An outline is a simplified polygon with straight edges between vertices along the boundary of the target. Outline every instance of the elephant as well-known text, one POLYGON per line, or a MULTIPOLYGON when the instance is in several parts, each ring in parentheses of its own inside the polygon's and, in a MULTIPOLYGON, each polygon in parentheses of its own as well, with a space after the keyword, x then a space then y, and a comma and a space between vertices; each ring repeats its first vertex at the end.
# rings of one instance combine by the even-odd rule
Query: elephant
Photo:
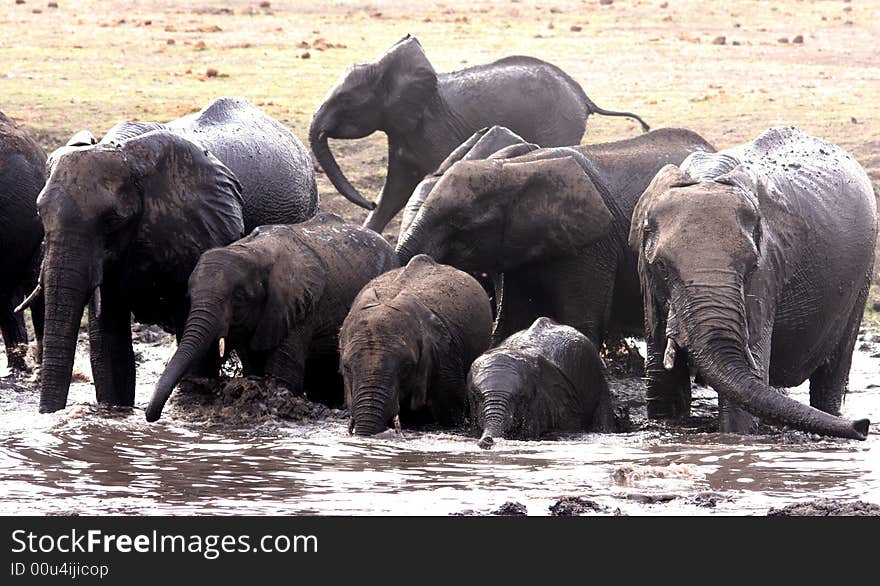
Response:
POLYGON ((489 450, 497 437, 516 439, 540 439, 545 433, 589 431, 603 432, 616 431, 609 390, 604 375, 604 366, 595 345, 573 327, 558 324, 547 317, 540 317, 527 329, 513 335, 475 360, 470 369, 467 382, 472 420, 481 436, 477 445, 489 450))
MULTIPOLYGON (((25 360, 28 339, 23 318, 13 310, 29 291, 35 287, 39 268, 43 230, 36 208, 37 197, 44 184, 46 155, 37 142, 12 120, 0 111, 0 249, 3 253, 0 263, 0 327, 10 370, 23 372, 28 370, 25 360)), ((36 359, 40 359, 43 327, 43 303, 38 301, 31 306, 31 315, 37 340, 36 359)))
POLYGON ((691 369, 719 393, 719 430, 736 433, 754 432, 757 418, 817 434, 864 440, 870 427, 867 419, 851 421, 839 416, 872 272, 877 231, 876 203, 869 178, 862 167, 843 149, 793 127, 772 127, 752 141, 714 154, 694 153, 679 166, 664 166, 643 194, 635 208, 629 241, 639 258, 648 353, 646 364, 649 403, 652 417, 676 417, 688 414, 691 369), (794 387, 810 379, 810 407, 778 391, 773 387, 794 387))
MULTIPOLYGON (((48 319, 45 327, 40 412, 50 412, 65 408, 80 320, 87 302, 89 306, 90 361, 98 402, 131 407, 134 401, 135 365, 130 332, 131 313, 141 323, 158 324, 181 339, 187 316, 187 279, 203 251, 231 243, 259 225, 301 222, 313 216, 317 206, 317 191, 313 168, 305 146, 286 128, 243 99, 226 97, 213 101, 201 111, 168 123, 123 122, 112 128, 100 143, 61 147, 49 157, 47 181, 36 202, 45 231, 45 258, 35 298, 43 291, 48 319)), ((217 369, 216 356, 204 370, 217 369)))
POLYGON ((503 151, 486 160, 460 161, 443 173, 396 247, 402 264, 417 254, 428 254, 438 261, 466 271, 482 271, 494 276, 498 309, 493 332, 493 345, 530 325, 542 315, 577 329, 599 347, 608 336, 643 335, 642 307, 636 256, 627 245, 631 213, 641 193, 664 164, 682 162, 693 151, 714 151, 713 147, 696 133, 682 129, 660 129, 624 141, 550 149, 542 148, 514 158, 497 158, 503 151))
POLYGON ((359 435, 371 435, 385 431, 391 423, 399 431, 402 424, 415 425, 431 422, 447 427, 463 426, 467 417, 466 376, 473 360, 489 347, 492 320, 488 297, 478 283, 466 273, 438 263, 423 254, 414 257, 404 266, 373 279, 358 295, 340 330, 339 339, 340 368, 343 376, 346 402, 351 414, 349 432, 359 435))
POLYGON ((269 375, 297 394, 303 393, 305 372, 315 370, 324 375, 311 397, 333 402, 332 376, 338 369, 338 331, 356 296, 371 279, 398 267, 397 256, 388 242, 373 231, 347 223, 334 214, 320 213, 308 221, 294 225, 274 225, 258 227, 248 236, 230 245, 203 253, 189 279, 190 310, 180 344, 158 381, 154 395, 146 411, 147 421, 156 421, 173 389, 186 373, 219 342, 220 358, 235 349, 241 359, 244 375, 269 375))
POLYGON ((556 66, 531 57, 511 56, 486 64, 446 73, 437 73, 416 37, 408 35, 393 45, 375 61, 350 67, 328 94, 311 119, 309 139, 313 153, 335 188, 346 198, 370 211, 364 226, 380 232, 405 204, 419 182, 440 165, 446 156, 478 129, 496 124, 506 126, 529 141, 549 147, 579 144, 584 133, 587 117, 591 114, 629 117, 637 120, 646 132, 649 128, 641 118, 631 113, 604 110, 591 101, 577 82, 556 66), (354 189, 341 171, 329 147, 328 139, 358 139, 377 131, 385 132, 388 140, 388 166, 385 184, 375 205, 354 189))

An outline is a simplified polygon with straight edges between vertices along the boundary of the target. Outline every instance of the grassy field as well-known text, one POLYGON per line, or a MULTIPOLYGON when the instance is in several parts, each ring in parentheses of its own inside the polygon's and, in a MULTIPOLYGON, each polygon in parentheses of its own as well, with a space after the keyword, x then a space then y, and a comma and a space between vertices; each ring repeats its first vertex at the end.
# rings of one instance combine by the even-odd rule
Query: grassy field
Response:
MULTIPOLYGON (((131 119, 166 121, 198 109, 214 97, 241 94, 287 124, 304 140, 312 112, 349 63, 371 60, 406 33, 417 35, 438 71, 452 70, 514 54, 532 55, 556 63, 578 80, 599 106, 638 112, 654 127, 682 126, 694 129, 721 148, 748 140, 770 125, 793 124, 844 146, 862 162, 876 184, 880 184, 880 53, 880 1, 739 1, 731 2, 615 0, 607 6, 597 0, 530 3, 525 1, 368 2, 343 0, 321 3, 309 2, 205 1, 194 4, 169 1, 86 0, 49 2, 5 0, 0 27, 0 110, 29 127, 46 149, 54 149, 76 131, 86 127, 99 136, 117 121, 131 119)), ((341 166, 357 188, 376 194, 384 181, 385 139, 380 134, 361 140, 335 143, 341 166)), ((639 130, 633 122, 617 118, 590 117, 586 143, 634 136, 639 130)), ((337 195, 321 175, 322 207, 359 220, 365 213, 337 195)), ((396 221, 389 226, 389 236, 397 233, 396 221)))

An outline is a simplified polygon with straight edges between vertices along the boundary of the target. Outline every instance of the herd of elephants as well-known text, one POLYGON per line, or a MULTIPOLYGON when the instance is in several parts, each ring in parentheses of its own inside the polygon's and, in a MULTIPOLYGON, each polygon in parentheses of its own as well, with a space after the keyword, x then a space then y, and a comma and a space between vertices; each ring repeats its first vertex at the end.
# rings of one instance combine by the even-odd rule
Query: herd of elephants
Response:
POLYGON ((313 159, 294 133, 242 98, 220 97, 198 112, 167 123, 122 122, 98 139, 85 130, 48 156, 21 128, 0 113, 0 324, 11 369, 28 369, 24 308, 29 306, 38 342, 32 360, 40 365, 40 412, 65 408, 80 325, 86 305, 93 382, 99 403, 133 406, 136 374, 130 320, 157 325, 176 335, 177 345, 146 410, 147 421, 157 421, 173 389, 187 377, 217 377, 223 361, 235 350, 245 375, 265 375, 314 401, 350 408, 349 432, 363 435, 427 424, 475 430, 484 449, 502 437, 529 439, 560 432, 616 430, 611 399, 598 349, 607 340, 633 335, 646 339, 645 382, 649 418, 675 420, 689 415, 692 376, 718 391, 720 431, 749 434, 761 421, 828 436, 865 440, 870 422, 839 415, 872 274, 877 227, 876 200, 866 171, 840 147, 792 127, 771 127, 750 142, 721 151, 685 128, 650 130, 637 115, 598 108, 571 77, 547 62, 518 56, 450 73, 436 73, 418 40, 408 34, 373 62, 351 66, 313 115, 308 140, 315 158, 340 194, 371 211, 362 228, 320 210, 313 159), (327 139, 356 139, 378 131, 388 135, 388 177, 375 205, 351 186, 334 158, 327 139), (590 113, 638 119, 644 134, 616 142, 580 145, 590 113), (778 390, 810 380, 809 406, 778 390), (403 209, 396 249, 379 233, 403 209))

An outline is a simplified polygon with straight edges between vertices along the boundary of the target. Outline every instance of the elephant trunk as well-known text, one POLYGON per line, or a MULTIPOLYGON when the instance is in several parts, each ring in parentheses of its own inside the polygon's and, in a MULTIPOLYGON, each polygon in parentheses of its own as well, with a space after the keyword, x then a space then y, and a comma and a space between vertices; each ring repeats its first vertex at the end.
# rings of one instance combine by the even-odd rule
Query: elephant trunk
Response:
POLYGON ((486 394, 481 410, 481 417, 483 424, 483 432, 478 442, 478 446, 483 449, 492 449, 496 438, 503 437, 508 432, 511 420, 510 408, 505 394, 490 392, 486 394))
POLYGON ((386 430, 389 422, 397 413, 397 404, 391 405, 389 410, 389 403, 397 394, 389 391, 389 387, 385 385, 371 385, 361 385, 357 391, 351 409, 351 419, 349 427, 350 432, 360 436, 366 436, 378 434, 386 430))
POLYGON ((749 350, 742 285, 729 284, 721 287, 691 286, 684 296, 683 308, 676 312, 682 319, 682 330, 686 334, 688 349, 698 369, 714 389, 758 417, 780 423, 804 431, 829 436, 866 440, 869 424, 867 419, 852 421, 823 412, 777 392, 762 380, 749 350))
POLYGON ((43 275, 46 318, 44 324, 41 396, 39 410, 43 413, 58 411, 66 406, 80 325, 84 309, 95 285, 92 276, 95 272, 90 264, 89 256, 76 252, 86 250, 84 243, 63 242, 48 246, 43 275), (63 253, 64 259, 58 256, 63 253))
POLYGON ((319 164, 324 170, 334 187, 345 197, 357 205, 368 210, 373 210, 376 206, 360 194, 343 174, 329 146, 327 133, 324 129, 323 115, 320 110, 315 116, 310 127, 309 138, 311 148, 319 164))
POLYGON ((188 317, 183 335, 176 351, 167 365, 158 382, 152 398, 146 410, 146 419, 149 423, 159 419, 163 409, 174 388, 186 374, 190 371, 194 364, 207 354, 215 340, 222 335, 224 329, 216 317, 220 314, 215 307, 207 304, 192 308, 188 317))
POLYGON ((436 262, 443 262, 443 251, 439 243, 445 237, 436 229, 432 232, 427 229, 428 225, 437 223, 430 221, 428 211, 423 209, 414 219, 404 235, 402 234, 396 249, 401 266, 405 266, 413 257, 419 254, 426 254, 432 257, 436 262))

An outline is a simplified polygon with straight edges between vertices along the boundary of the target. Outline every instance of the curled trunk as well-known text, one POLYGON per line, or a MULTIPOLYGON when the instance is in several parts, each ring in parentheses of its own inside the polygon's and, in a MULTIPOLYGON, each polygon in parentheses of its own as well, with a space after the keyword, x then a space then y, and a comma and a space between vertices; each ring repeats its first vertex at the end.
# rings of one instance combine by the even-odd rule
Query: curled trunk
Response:
POLYGON ((496 438, 503 437, 508 430, 507 424, 510 420, 509 406, 505 398, 501 397, 493 397, 490 395, 486 397, 482 406, 481 415, 483 426, 483 432, 478 442, 478 446, 483 449, 492 449, 496 438))
POLYGON ((360 194, 348 180, 342 172, 334 156, 329 147, 327 134, 320 129, 320 119, 316 118, 311 127, 309 135, 309 139, 312 150, 317 160, 336 189, 345 197, 357 205, 368 210, 373 210, 376 206, 360 194))
POLYGON ((158 420, 166 403, 174 388, 199 360, 207 354, 213 343, 222 333, 216 317, 217 312, 208 307, 199 307, 191 310, 181 341, 175 353, 167 365, 158 382, 152 398, 146 410, 146 418, 150 423, 158 420))
POLYGON ((823 435, 864 440, 868 432, 869 421, 865 419, 854 421, 823 412, 777 392, 763 381, 749 355, 745 324, 745 313, 740 289, 738 302, 734 304, 732 299, 713 302, 719 296, 703 288, 689 292, 685 310, 678 314, 684 317, 683 327, 687 334, 689 347, 695 363, 708 382, 718 393, 723 394, 756 416, 800 430, 823 435))

